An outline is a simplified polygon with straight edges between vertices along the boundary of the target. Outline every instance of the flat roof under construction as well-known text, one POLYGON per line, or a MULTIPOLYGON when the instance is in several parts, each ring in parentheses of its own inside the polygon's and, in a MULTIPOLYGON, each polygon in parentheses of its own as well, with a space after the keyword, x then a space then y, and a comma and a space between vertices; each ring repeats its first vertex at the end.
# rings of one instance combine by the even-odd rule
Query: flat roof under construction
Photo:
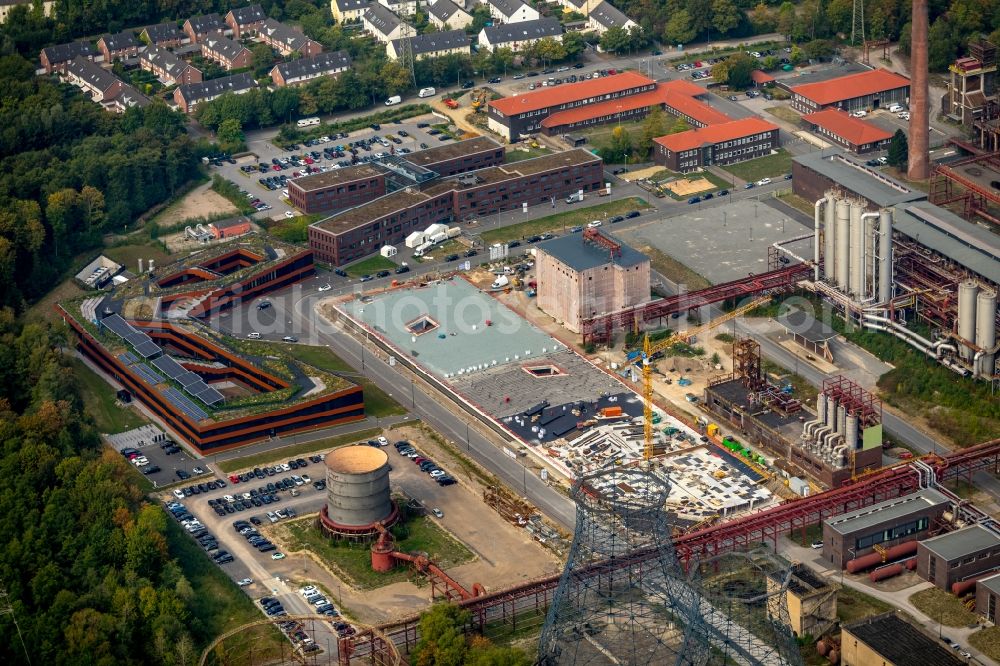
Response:
POLYGON ((534 359, 566 347, 463 279, 457 278, 414 289, 402 289, 342 305, 341 309, 354 319, 363 323, 413 360, 438 375, 446 378, 471 374, 486 377, 487 370, 501 365, 534 359))
POLYGON ((841 535, 853 533, 866 529, 878 524, 904 518, 922 510, 927 510, 943 507, 951 502, 937 490, 929 488, 911 494, 889 500, 828 519, 824 522, 841 535))

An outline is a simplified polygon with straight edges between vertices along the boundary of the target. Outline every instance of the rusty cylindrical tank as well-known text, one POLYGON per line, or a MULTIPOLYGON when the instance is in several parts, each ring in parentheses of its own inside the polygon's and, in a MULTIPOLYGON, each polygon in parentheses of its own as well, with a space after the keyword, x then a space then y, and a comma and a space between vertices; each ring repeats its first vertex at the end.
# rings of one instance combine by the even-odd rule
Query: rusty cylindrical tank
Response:
POLYGON ((871 582, 876 582, 899 575, 904 569, 904 565, 901 563, 896 563, 876 568, 869 573, 869 578, 871 582))
POLYGON ((831 645, 824 639, 819 639, 816 644, 816 649, 818 653, 822 656, 826 656, 831 649, 831 645))
POLYGON ((832 664, 838 664, 840 660, 840 652, 837 648, 833 648, 828 654, 827 657, 828 661, 832 664))

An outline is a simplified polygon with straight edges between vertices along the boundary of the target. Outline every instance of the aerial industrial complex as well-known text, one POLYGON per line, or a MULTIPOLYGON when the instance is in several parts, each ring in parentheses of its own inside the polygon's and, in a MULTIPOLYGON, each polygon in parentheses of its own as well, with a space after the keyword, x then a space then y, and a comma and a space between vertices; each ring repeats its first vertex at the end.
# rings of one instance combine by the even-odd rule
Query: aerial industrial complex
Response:
MULTIPOLYGON (((588 664, 949 665, 987 657, 979 627, 996 627, 1000 585, 1000 518, 990 513, 999 493, 1000 439, 980 436, 993 417, 952 449, 936 433, 956 418, 942 399, 933 419, 886 383, 889 372, 931 375, 940 396, 953 381, 973 401, 999 386, 1000 170, 996 48, 978 37, 950 70, 946 96, 929 100, 926 7, 914 0, 911 76, 868 64, 869 39, 863 63, 753 71, 746 100, 681 73, 696 56, 644 63, 641 72, 606 67, 564 83, 545 78, 472 91, 473 111, 446 119, 459 103, 448 97, 403 117, 372 154, 369 131, 299 139, 330 151, 272 182, 285 163, 256 153, 233 156, 238 169, 303 214, 194 224, 172 241, 176 259, 128 266, 100 255, 74 275, 78 295, 57 304, 76 356, 113 386, 117 405, 157 424, 105 437, 126 456, 168 439, 222 485, 155 486, 173 515, 203 512, 216 527, 242 574, 239 581, 293 647, 294 660, 403 665, 422 640, 419 610, 440 599, 470 611, 461 633, 536 638, 538 665, 588 664), (676 126, 645 134, 644 164, 606 165, 594 137, 663 110, 676 126), (947 639, 920 601, 924 596, 963 613, 947 639), (417 132, 445 119, 441 145, 420 144, 417 132), (783 113, 765 114, 747 102, 763 92, 783 113), (302 242, 277 241, 295 223, 302 242), (905 169, 896 128, 909 136, 905 169)), ((145 30, 141 51, 132 34, 104 37, 98 47, 106 59, 126 58, 174 85, 179 110, 262 85, 247 72, 250 37, 291 58, 271 70, 276 87, 344 73, 352 62, 253 6, 145 30), (194 50, 236 74, 207 80, 177 53, 194 50)), ((417 3, 334 1, 335 19, 355 21, 402 62, 471 48, 463 29, 412 36, 405 20, 417 3)), ((85 44, 43 51, 42 65, 108 106, 140 104, 85 44)), ((518 0, 490 0, 482 48, 562 36, 563 24, 518 0)), ((560 0, 568 19, 604 31, 636 24, 610 4, 560 0)), ((473 22, 470 5, 439 0, 428 9, 437 28, 473 22)), ((620 56, 586 51, 583 60, 620 56)))

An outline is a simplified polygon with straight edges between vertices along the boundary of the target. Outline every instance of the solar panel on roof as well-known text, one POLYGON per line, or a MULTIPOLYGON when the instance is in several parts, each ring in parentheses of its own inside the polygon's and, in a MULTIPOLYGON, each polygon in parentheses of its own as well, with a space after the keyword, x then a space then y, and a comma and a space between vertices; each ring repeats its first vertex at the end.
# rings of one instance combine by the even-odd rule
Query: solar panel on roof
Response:
POLYGON ((135 347, 135 351, 144 358, 152 358, 161 352, 160 347, 151 341, 146 341, 135 347))
POLYGON ((134 372, 142 378, 146 382, 152 386, 162 383, 164 381, 163 377, 143 363, 136 363, 129 367, 134 372))
POLYGON ((151 339, 144 333, 136 331, 125 336, 124 340, 129 344, 135 347, 151 339))
POLYGON ((164 355, 152 361, 153 365, 163 372, 168 377, 175 380, 188 371, 170 357, 164 355))
POLYGON ((138 362, 138 358, 134 354, 130 352, 125 352, 125 353, 118 355, 118 359, 127 366, 131 365, 138 362))
POLYGON ((195 373, 189 371, 185 371, 180 375, 175 378, 186 390, 191 386, 196 385, 202 381, 200 376, 195 373))
POLYGON ((100 320, 101 324, 120 337, 125 338, 129 335, 137 332, 133 327, 118 314, 112 314, 100 320))
POLYGON ((208 418, 207 413, 195 404, 188 398, 171 386, 162 393, 170 403, 179 409, 185 414, 191 418, 198 421, 203 420, 208 418))
POLYGON ((214 405, 224 400, 224 396, 216 389, 206 385, 206 389, 199 393, 197 397, 208 405, 214 405))

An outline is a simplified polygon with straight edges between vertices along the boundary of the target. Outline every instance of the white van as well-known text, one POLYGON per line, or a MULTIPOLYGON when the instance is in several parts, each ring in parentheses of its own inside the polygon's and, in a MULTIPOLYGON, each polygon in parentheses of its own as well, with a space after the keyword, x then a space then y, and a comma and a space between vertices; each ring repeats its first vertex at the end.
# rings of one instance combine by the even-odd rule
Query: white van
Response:
POLYGON ((433 87, 427 87, 421 89, 418 94, 418 98, 425 98, 433 96, 436 94, 436 89, 433 87))
POLYGON ((319 125, 320 123, 320 118, 316 117, 312 117, 301 119, 297 121, 297 127, 302 128, 319 125))
POLYGON ((905 109, 898 103, 894 103, 889 106, 887 110, 891 113, 897 113, 902 111, 905 109))
POLYGON ((401 96, 397 95, 389 98, 385 101, 385 106, 390 106, 400 104, 402 100, 401 96))

